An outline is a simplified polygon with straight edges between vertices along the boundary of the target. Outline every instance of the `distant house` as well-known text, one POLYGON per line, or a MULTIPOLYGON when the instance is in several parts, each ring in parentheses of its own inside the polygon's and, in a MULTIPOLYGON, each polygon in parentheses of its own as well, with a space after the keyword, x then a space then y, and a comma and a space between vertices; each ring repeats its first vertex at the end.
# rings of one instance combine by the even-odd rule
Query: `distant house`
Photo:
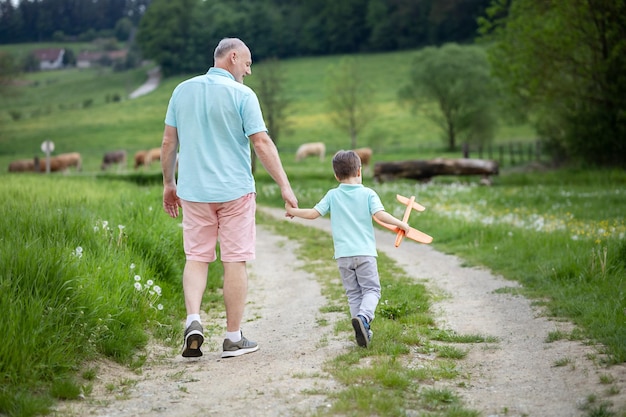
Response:
POLYGON ((76 66, 79 68, 88 68, 97 63, 101 58, 103 54, 102 52, 83 51, 78 54, 76 61, 76 66))
POLYGON ((39 62, 39 66, 41 70, 46 70, 59 69, 63 67, 63 58, 65 53, 65 49, 59 48, 49 48, 47 49, 43 49, 35 50, 33 53, 36 58, 39 62))
POLYGON ((79 68, 88 68, 101 63, 106 60, 113 62, 126 59, 128 51, 124 49, 124 50, 109 51, 105 52, 101 51, 84 51, 79 53, 76 60, 76 66, 79 68))

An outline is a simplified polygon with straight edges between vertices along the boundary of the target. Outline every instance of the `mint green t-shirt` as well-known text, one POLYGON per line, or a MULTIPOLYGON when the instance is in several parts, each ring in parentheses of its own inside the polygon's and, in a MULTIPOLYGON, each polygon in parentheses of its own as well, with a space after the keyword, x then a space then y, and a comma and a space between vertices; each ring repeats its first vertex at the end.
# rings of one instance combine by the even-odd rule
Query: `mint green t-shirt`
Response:
POLYGON ((372 216, 379 211, 384 210, 381 200, 375 191, 360 184, 340 184, 337 188, 331 189, 313 208, 323 216, 330 213, 335 258, 354 256, 377 256, 376 245, 372 216))
POLYGON ((177 192, 178 196, 185 200, 195 202, 225 202, 234 200, 242 196, 255 191, 255 184, 251 169, 251 160, 249 136, 262 131, 267 131, 257 96, 250 88, 236 81, 228 71, 212 67, 207 73, 184 81, 175 88, 169 102, 165 119, 165 123, 176 128, 180 146, 179 150, 177 192))

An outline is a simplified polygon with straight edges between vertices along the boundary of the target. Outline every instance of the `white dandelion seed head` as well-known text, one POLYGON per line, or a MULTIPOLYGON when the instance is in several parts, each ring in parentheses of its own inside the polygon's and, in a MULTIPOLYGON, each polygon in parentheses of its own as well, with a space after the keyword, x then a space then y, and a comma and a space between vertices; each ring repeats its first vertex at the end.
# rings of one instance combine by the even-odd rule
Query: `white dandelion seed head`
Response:
POLYGON ((137 291, 141 291, 142 287, 141 283, 137 282, 134 285, 134 286, 137 291))
POLYGON ((118 227, 121 233, 121 231, 126 227, 123 225, 118 225, 118 227))
POLYGON ((135 264, 133 263, 130 264, 130 269, 133 270, 135 269, 135 264))
POLYGON ((158 310, 163 310, 163 308, 164 308, 162 304, 158 304, 157 307, 158 310))
POLYGON ((140 275, 135 275, 134 278, 134 280, 138 282, 138 281, 142 280, 141 279, 140 275))
POLYGON ((160 296, 161 295, 161 291, 162 291, 160 286, 156 285, 153 288, 154 292, 160 296))
POLYGON ((147 279, 146 285, 148 286, 152 286, 154 282, 152 281, 154 280, 149 279, 148 281, 147 279))

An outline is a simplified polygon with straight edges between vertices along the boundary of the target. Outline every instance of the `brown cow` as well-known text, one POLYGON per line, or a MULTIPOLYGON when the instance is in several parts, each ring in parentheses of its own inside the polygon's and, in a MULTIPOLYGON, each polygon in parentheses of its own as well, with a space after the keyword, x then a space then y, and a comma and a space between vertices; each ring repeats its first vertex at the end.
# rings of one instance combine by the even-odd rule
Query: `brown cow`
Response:
POLYGON ((362 166, 369 166, 371 159, 372 153, 372 149, 367 147, 363 148, 354 149, 354 152, 360 157, 362 166))
MULTIPOLYGON (((82 162, 81 155, 76 152, 72 153, 68 153, 50 157, 50 172, 66 171, 71 167, 76 167, 77 170, 82 170, 82 162)), ((35 171, 45 173, 46 171, 46 166, 47 162, 45 157, 41 158, 35 157, 37 158, 20 160, 12 162, 9 166, 9 172, 33 172, 35 171), (36 165, 36 161, 38 162, 38 166, 36 165)))
MULTIPOLYGON (((77 171, 82 171, 82 159, 80 153, 76 152, 72 152, 58 155, 50 158, 50 171, 53 172, 63 171, 65 172, 71 167, 75 167, 77 171)), ((40 171, 45 173, 46 169, 46 158, 40 158, 40 171)))
POLYGON ((103 157, 103 161, 101 167, 103 171, 107 169, 110 165, 118 164, 118 167, 125 167, 127 159, 127 154, 125 150, 118 150, 105 153, 103 157))
POLYGON ((146 156, 145 164, 146 166, 150 166, 152 162, 156 161, 160 161, 161 152, 161 148, 157 148, 153 148, 149 150, 146 156))
POLYGON ((141 166, 145 165, 145 162, 146 156, 148 152, 146 151, 139 151, 135 153, 134 158, 135 163, 134 164, 134 168, 135 170, 139 168, 141 166))
POLYGON ((296 161, 300 161, 305 158, 311 156, 319 156, 320 160, 324 160, 326 148, 324 142, 314 142, 310 143, 305 143, 301 145, 298 149, 296 153, 296 158, 295 156, 296 161))
MULTIPOLYGON (((21 160, 17 160, 10 163, 8 170, 10 172, 30 172, 34 171, 35 164, 33 159, 23 159, 21 160)), ((44 168, 45 170, 45 165, 44 168)))
POLYGON ((141 166, 149 167, 154 161, 160 161, 161 148, 153 148, 147 151, 138 151, 135 155, 135 169, 141 166))

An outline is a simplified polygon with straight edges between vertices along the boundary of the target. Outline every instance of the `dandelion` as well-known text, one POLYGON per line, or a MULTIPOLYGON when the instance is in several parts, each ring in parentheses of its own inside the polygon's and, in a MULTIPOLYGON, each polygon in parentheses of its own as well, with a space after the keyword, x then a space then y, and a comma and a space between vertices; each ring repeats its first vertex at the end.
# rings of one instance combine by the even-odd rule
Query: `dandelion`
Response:
POLYGON ((138 281, 142 280, 141 279, 140 275, 135 275, 134 278, 134 280, 138 282, 138 281))
POLYGON ((142 286, 140 282, 135 282, 134 286, 137 291, 141 291, 142 290, 142 286))
POLYGON ((108 228, 108 221, 104 220, 103 222, 102 220, 102 229, 105 230, 108 228))
POLYGON ((153 282, 150 278, 148 281, 147 279, 146 285, 149 287, 153 285, 153 282))
POLYGON ((74 255, 80 259, 81 257, 82 259, 83 252, 83 248, 80 246, 76 247, 76 248, 74 252, 74 255))
POLYGON ((157 307, 157 309, 160 311, 164 309, 162 308, 164 308, 162 304, 158 304, 157 307))
POLYGON ((98 225, 94 226, 93 230, 95 231, 93 232, 98 232, 99 231, 99 227, 97 226, 98 225))
POLYGON ((118 225, 118 228, 120 232, 121 233, 125 227, 124 225, 118 225))
POLYGON ((131 263, 130 265, 130 269, 131 271, 135 269, 135 267, 136 267, 134 263, 131 263))
POLYGON ((160 296, 161 294, 161 287, 157 285, 156 284, 153 288, 153 289, 156 294, 160 296))

